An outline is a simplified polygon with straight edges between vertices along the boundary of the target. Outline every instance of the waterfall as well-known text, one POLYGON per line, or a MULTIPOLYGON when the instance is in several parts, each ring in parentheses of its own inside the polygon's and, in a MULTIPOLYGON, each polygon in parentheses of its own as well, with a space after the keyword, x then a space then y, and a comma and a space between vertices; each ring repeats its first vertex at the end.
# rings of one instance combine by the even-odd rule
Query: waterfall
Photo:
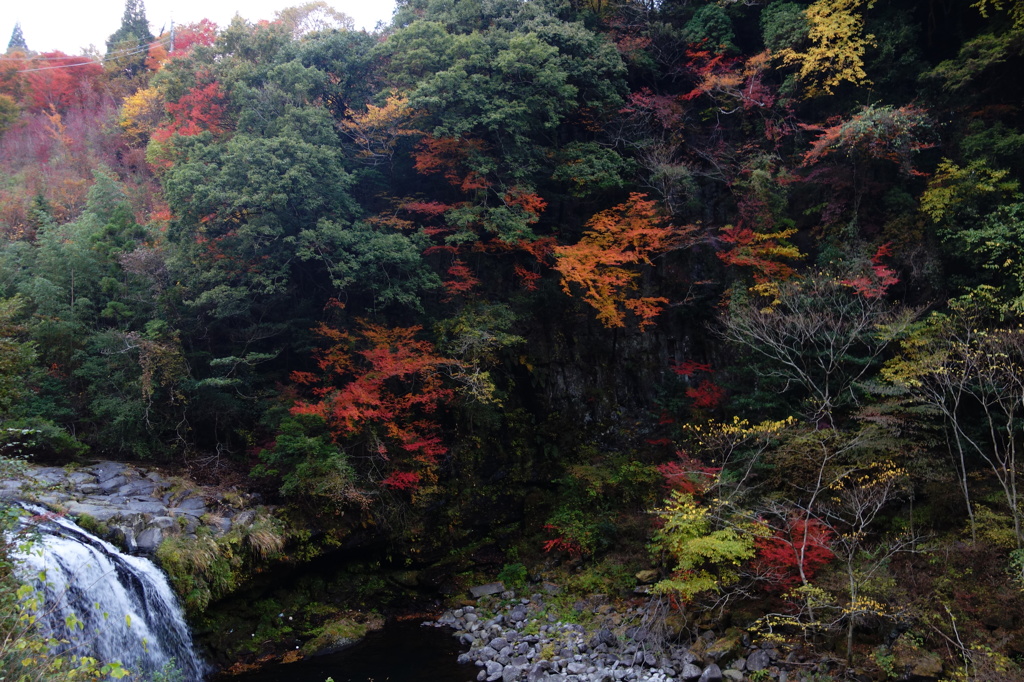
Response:
POLYGON ((193 650, 191 636, 181 610, 164 574, 148 559, 124 554, 112 545, 93 536, 69 521, 53 515, 38 507, 26 507, 34 516, 27 520, 41 534, 34 548, 18 556, 23 578, 45 592, 45 606, 40 616, 44 632, 57 638, 72 641, 77 654, 92 656, 103 662, 119 661, 134 674, 132 679, 145 679, 172 663, 186 682, 202 681, 207 668, 193 650), (85 625, 70 633, 65 620, 74 615, 85 625), (38 579, 45 570, 45 583, 38 579))

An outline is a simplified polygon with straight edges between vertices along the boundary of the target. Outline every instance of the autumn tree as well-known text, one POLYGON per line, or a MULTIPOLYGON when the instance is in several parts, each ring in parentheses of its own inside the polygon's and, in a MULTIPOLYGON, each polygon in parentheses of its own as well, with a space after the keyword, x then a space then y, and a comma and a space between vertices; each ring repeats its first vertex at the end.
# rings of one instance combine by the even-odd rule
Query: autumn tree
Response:
POLYGON ((348 447, 356 446, 368 465, 363 472, 370 483, 401 491, 412 491, 437 482, 438 467, 447 452, 437 418, 454 395, 445 378, 447 370, 456 363, 439 355, 431 343, 417 338, 420 327, 387 327, 363 321, 355 331, 345 331, 321 324, 316 332, 328 344, 316 353, 319 373, 297 372, 292 377, 299 385, 310 386, 315 398, 299 402, 291 411, 297 415, 312 415, 323 419, 338 444, 348 447))
POLYGON ((869 82, 864 67, 864 55, 868 47, 873 44, 874 36, 863 32, 864 22, 862 8, 870 9, 874 4, 874 0, 817 0, 805 10, 811 46, 802 52, 791 48, 785 48, 778 54, 783 64, 797 67, 797 76, 804 84, 807 96, 831 95, 840 84, 848 82, 856 85, 869 82))
POLYGON ((99 79, 103 72, 103 67, 92 58, 84 56, 70 56, 58 51, 41 54, 40 58, 45 60, 46 68, 28 69, 26 75, 26 105, 30 111, 54 111, 64 113, 72 106, 82 104, 97 87, 99 79))
POLYGON ((366 112, 356 112, 350 109, 345 110, 346 119, 339 122, 342 132, 349 138, 356 149, 359 158, 371 165, 390 163, 395 153, 398 141, 404 137, 423 135, 420 131, 411 127, 417 113, 410 109, 407 96, 392 92, 381 106, 366 104, 366 112))
POLYGON ((297 40, 311 33, 334 30, 355 30, 354 20, 322 0, 315 0, 278 11, 276 17, 291 33, 292 37, 297 40))
POLYGON ((170 56, 181 56, 185 54, 194 46, 212 46, 216 39, 218 27, 216 23, 204 18, 199 21, 175 27, 173 45, 169 45, 170 51, 170 56))
POLYGON ((583 299, 597 311, 599 321, 606 327, 625 327, 626 311, 635 316, 640 329, 646 328, 669 302, 665 297, 634 297, 641 274, 637 266, 653 264, 652 257, 693 243, 696 238, 696 227, 675 227, 659 216, 656 203, 642 194, 634 193, 627 202, 597 214, 587 223, 587 230, 577 244, 555 249, 556 268, 562 277, 562 287, 566 294, 572 295, 576 286, 583 290, 583 299))
POLYGON ((165 114, 164 102, 158 91, 154 88, 144 88, 123 99, 118 123, 128 138, 135 144, 146 144, 153 132, 157 129, 165 114))

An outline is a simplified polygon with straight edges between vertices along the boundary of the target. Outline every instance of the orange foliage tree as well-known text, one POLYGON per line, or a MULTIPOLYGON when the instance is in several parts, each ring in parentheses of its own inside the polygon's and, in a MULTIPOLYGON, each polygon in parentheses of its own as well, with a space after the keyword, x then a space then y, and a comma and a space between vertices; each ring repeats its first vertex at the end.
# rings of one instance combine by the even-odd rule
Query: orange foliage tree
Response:
POLYGON ((315 400, 298 402, 292 409, 293 414, 315 415, 324 419, 338 444, 361 444, 373 465, 370 475, 390 489, 414 491, 436 480, 436 468, 447 451, 436 416, 452 398, 453 390, 447 386, 446 371, 456 368, 458 362, 441 356, 430 342, 416 339, 421 327, 388 327, 361 321, 355 331, 344 331, 321 323, 315 330, 328 344, 315 354, 319 373, 296 372, 291 376, 296 383, 311 387, 315 400))
POLYGON ((638 288, 641 264, 652 265, 652 257, 694 241, 696 228, 692 226, 678 227, 667 223, 657 210, 656 202, 639 193, 632 193, 628 201, 595 215, 586 225, 587 230, 577 244, 555 249, 555 268, 561 274, 563 291, 571 296, 575 286, 583 289, 583 299, 597 311, 598 320, 607 328, 624 327, 627 310, 637 318, 640 329, 646 328, 669 302, 665 297, 636 297, 632 295, 638 288))
POLYGON ((103 74, 103 66, 88 56, 70 56, 58 51, 41 54, 23 73, 27 83, 27 88, 25 104, 29 110, 36 111, 52 110, 63 111, 76 104, 80 104, 88 93, 97 86, 97 82, 103 74))

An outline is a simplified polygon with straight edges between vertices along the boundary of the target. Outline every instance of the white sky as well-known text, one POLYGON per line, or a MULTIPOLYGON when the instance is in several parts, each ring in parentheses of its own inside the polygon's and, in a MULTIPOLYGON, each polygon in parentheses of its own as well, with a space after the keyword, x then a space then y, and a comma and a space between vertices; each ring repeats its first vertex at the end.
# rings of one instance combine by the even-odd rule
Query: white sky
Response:
MULTIPOLYGON (((26 42, 30 49, 37 52, 60 50, 68 54, 79 54, 91 45, 105 53, 105 40, 118 29, 125 8, 124 0, 0 0, 0 54, 5 50, 16 22, 20 21, 26 42)), ((284 8, 304 4, 304 0, 145 0, 146 15, 153 35, 169 27, 172 20, 178 25, 193 23, 206 17, 224 29, 236 13, 249 20, 273 19, 276 12, 284 8)), ((326 0, 336 9, 353 18, 357 28, 373 29, 379 21, 389 22, 394 10, 394 0, 326 0)))

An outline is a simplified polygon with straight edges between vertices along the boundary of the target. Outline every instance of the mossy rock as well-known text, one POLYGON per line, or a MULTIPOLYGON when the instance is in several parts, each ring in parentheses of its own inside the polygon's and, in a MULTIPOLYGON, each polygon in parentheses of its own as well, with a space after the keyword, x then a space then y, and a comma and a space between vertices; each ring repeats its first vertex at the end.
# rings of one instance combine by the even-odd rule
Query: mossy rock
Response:
POLYGON ((912 679, 938 679, 942 676, 943 668, 943 660, 939 654, 919 648, 901 638, 892 649, 894 658, 893 668, 899 673, 908 675, 912 679))
POLYGON ((738 658, 743 648, 742 639, 742 631, 737 628, 730 628, 726 633, 709 644, 705 652, 706 657, 720 664, 726 664, 738 658))
POLYGON ((314 637, 303 645, 302 652, 309 656, 318 656, 336 653, 360 640, 369 632, 381 629, 384 625, 384 619, 376 614, 357 613, 344 616, 326 623, 317 629, 314 637))

